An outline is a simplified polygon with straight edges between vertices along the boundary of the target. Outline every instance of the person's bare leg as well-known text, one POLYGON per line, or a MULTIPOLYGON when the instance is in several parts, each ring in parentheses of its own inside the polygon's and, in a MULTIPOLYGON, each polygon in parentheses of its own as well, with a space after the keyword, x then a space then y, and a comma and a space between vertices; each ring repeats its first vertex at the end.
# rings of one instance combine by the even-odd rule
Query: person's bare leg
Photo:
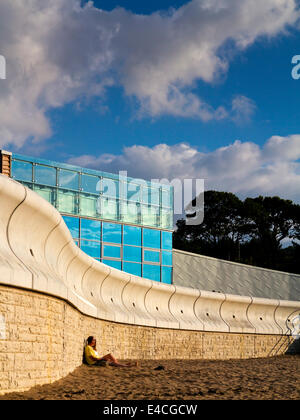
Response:
POLYGON ((107 354, 109 355, 105 355, 102 359, 107 361, 110 362, 110 365, 116 367, 129 367, 138 366, 138 364, 137 362, 132 364, 123 364, 119 363, 117 359, 111 354, 107 354))

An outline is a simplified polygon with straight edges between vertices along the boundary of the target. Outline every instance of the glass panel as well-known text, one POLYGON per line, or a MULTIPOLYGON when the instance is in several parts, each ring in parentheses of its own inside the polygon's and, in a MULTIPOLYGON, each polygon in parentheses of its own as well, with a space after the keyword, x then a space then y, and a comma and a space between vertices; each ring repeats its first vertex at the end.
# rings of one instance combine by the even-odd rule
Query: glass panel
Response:
POLYGON ((100 242, 96 242, 81 240, 80 243, 82 251, 84 252, 88 255, 94 258, 100 258, 101 250, 101 244, 100 242))
POLYGON ((102 241, 105 242, 112 243, 121 244, 122 240, 122 226, 118 224, 110 223, 106 223, 104 222, 102 226, 102 241))
POLYGON ((124 183, 125 191, 124 199, 125 197, 125 199, 137 202, 140 202, 141 198, 141 186, 132 182, 126 182, 128 183, 124 183))
POLYGON ((36 185, 34 185, 33 188, 34 191, 50 203, 54 206, 56 206, 56 189, 54 188, 45 187, 36 185))
POLYGON ((127 245, 132 245, 141 246, 142 244, 142 229, 138 227, 124 225, 123 228, 123 243, 127 245))
POLYGON ((160 263, 160 252, 157 252, 148 250, 144 250, 144 261, 147 262, 160 263))
POLYGON ((85 174, 82 174, 81 179, 81 186, 83 191, 86 192, 99 195, 100 189, 100 178, 98 177, 85 174))
POLYGON ((171 198, 172 194, 171 196, 171 191, 163 190, 162 191, 162 206, 168 207, 170 208, 172 207, 171 198))
POLYGON ((83 193, 79 194, 80 204, 80 214, 84 216, 96 217, 98 216, 97 207, 97 197, 96 197, 92 195, 82 194, 83 193))
POLYGON ((162 267, 162 281, 163 283, 172 284, 172 268, 170 267, 162 267))
POLYGON ((108 219, 114 220, 118 220, 118 201, 111 199, 103 197, 101 197, 100 202, 100 210, 98 207, 98 212, 100 213, 103 218, 108 219))
POLYGON ((34 181, 39 184, 47 185, 52 186, 56 186, 56 168, 39 165, 34 166, 34 181))
POLYGON ((138 247, 128 246, 123 246, 123 260, 134 262, 141 262, 142 260, 142 249, 138 247))
POLYGON ((78 194, 70 191, 65 191, 59 190, 58 193, 58 208, 60 212, 64 212, 72 214, 76 214, 78 213, 77 206, 77 200, 78 194))
POLYGON ((112 260, 108 260, 104 259, 102 260, 103 264, 105 264, 111 267, 115 268, 119 270, 121 270, 121 261, 112 260))
POLYGON ((161 245, 160 236, 160 231, 152 229, 148 229, 144 228, 143 231, 143 246, 149 248, 155 248, 160 249, 160 243, 161 245))
POLYGON ((119 196, 119 181, 107 178, 103 178, 102 181, 102 189, 101 191, 105 197, 118 198, 119 196))
POLYGON ((172 266, 172 252, 164 251, 162 251, 162 265, 172 266))
POLYGON ((62 216, 73 238, 79 238, 79 218, 64 216, 62 216))
POLYGON ((122 220, 129 223, 139 223, 139 211, 140 207, 137 203, 127 202, 123 201, 122 203, 121 201, 121 212, 122 220))
POLYGON ((59 186, 61 187, 70 189, 75 190, 79 190, 79 173, 77 172, 66 170, 61 170, 63 169, 59 170, 59 186))
POLYGON ((160 282, 160 266, 144 264, 143 267, 143 277, 152 280, 160 282))
POLYGON ((173 215, 172 211, 166 210, 167 209, 162 209, 162 217, 161 224, 163 228, 169 229, 173 229, 173 215))
POLYGON ((152 226, 159 226, 159 207, 143 206, 142 207, 142 223, 143 225, 152 226))
POLYGON ((124 271, 130 274, 138 276, 141 276, 141 264, 132 263, 128 262, 124 262, 123 265, 123 271, 124 271))
POLYGON ((12 160, 12 177, 15 179, 23 181, 31 182, 33 181, 32 176, 32 163, 25 162, 12 160))
POLYGON ((121 247, 117 246, 103 245, 103 257, 116 258, 121 258, 121 247))
POLYGON ((144 260, 145 262, 158 263, 159 265, 160 261, 160 252, 153 251, 147 250, 149 249, 144 249, 144 260))
POLYGON ((100 221, 84 219, 81 219, 81 238, 89 239, 92 240, 96 240, 100 241, 101 239, 101 223, 100 221))
POLYGON ((142 194, 143 202, 150 205, 159 205, 160 203, 160 189, 156 188, 152 188, 144 186, 143 185, 143 190, 142 194))
POLYGON ((170 232, 162 232, 162 249, 168 250, 172 250, 172 233, 170 232))

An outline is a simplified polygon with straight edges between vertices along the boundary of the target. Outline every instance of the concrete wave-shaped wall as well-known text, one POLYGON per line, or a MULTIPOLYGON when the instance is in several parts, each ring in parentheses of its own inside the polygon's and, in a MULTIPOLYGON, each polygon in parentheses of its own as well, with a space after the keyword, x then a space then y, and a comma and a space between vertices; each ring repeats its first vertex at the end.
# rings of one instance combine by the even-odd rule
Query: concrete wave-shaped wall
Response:
POLYGON ((107 266, 87 256, 76 246, 62 218, 55 208, 31 190, 4 176, 0 176, 0 283, 24 288, 45 293, 65 299, 86 315, 109 321, 144 326, 201 331, 235 332, 260 334, 290 334, 292 329, 291 321, 300 311, 300 302, 290 302, 217 293, 171 285, 167 285, 134 276, 107 266))

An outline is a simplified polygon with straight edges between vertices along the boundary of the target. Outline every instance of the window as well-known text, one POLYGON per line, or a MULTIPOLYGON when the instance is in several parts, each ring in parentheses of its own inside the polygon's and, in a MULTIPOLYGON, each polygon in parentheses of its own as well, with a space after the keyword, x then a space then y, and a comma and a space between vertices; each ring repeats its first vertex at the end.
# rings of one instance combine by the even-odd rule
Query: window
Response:
POLYGON ((81 240, 80 242, 80 246, 83 252, 84 252, 91 257, 100 259, 101 254, 100 256, 101 252, 100 242, 95 242, 91 241, 81 240))
POLYGON ((118 201, 113 199, 102 197, 101 196, 98 202, 98 212, 104 219, 117 220, 118 220, 118 201))
POLYGON ((122 226, 118 224, 112 223, 107 223, 103 222, 102 233, 102 238, 103 242, 113 243, 117 244, 121 244, 122 240, 122 226))
POLYGON ((172 252, 164 251, 162 251, 162 265, 171 266, 172 266, 172 252))
POLYGON ((141 246, 142 244, 142 229, 139 227, 124 225, 123 228, 123 240, 125 245, 130 245, 141 246))
POLYGON ((173 214, 171 210, 163 209, 162 207, 161 222, 161 226, 166 229, 173 229, 173 214))
POLYGON ((144 203, 150 205, 159 205, 160 203, 160 189, 158 188, 153 188, 144 186, 143 189, 143 195, 142 193, 143 201, 144 203))
POLYGON ((79 173, 74 171, 64 170, 60 169, 59 172, 59 186, 65 188, 75 190, 79 190, 79 173))
POLYGON ((80 206, 80 214, 84 216, 95 217, 97 217, 98 213, 97 212, 97 197, 90 195, 81 193, 79 194, 80 206))
POLYGON ((88 193, 95 194, 99 195, 100 189, 100 179, 99 177, 85 174, 82 174, 81 179, 81 187, 83 191, 88 193))
POLYGON ((121 247, 119 246, 115 246, 103 244, 103 257, 108 258, 115 258, 120 259, 121 257, 121 247))
POLYGON ((160 282, 160 266, 156 265, 152 265, 144 264, 143 267, 143 277, 152 280, 159 282, 160 282))
POLYGON ((60 212, 63 212, 73 214, 78 214, 78 204, 77 206, 78 198, 78 193, 76 193, 69 191, 58 190, 58 208, 60 212))
POLYGON ((12 177, 15 179, 22 181, 28 182, 32 182, 32 170, 33 166, 32 163, 24 162, 20 161, 12 160, 12 177))
POLYGON ((56 168, 52 167, 44 166, 40 165, 36 165, 34 168, 34 182, 38 183, 39 184, 51 186, 56 186, 56 168))
POLYGON ((143 205, 141 208, 142 216, 141 214, 142 220, 142 224, 148 226, 159 226, 159 219, 160 209, 159 207, 147 206, 143 205))
POLYGON ((124 271, 130 274, 138 276, 141 276, 141 264, 139 264, 128 262, 124 262, 123 265, 123 271, 124 271))
POLYGON ((161 280, 163 283, 172 284, 172 268, 170 267, 162 267, 162 276, 161 280))
POLYGON ((163 231, 162 234, 162 249, 167 250, 172 250, 172 234, 171 232, 167 232, 163 231))
POLYGON ((101 239, 101 223, 100 221, 85 219, 81 219, 81 238, 92 240, 100 241, 101 239))
POLYGON ((102 180, 101 191, 104 197, 110 197, 116 199, 119 197, 119 181, 108 178, 103 178, 102 180))
POLYGON ((138 247, 130 246, 123 246, 123 259, 124 261, 137 262, 141 262, 142 260, 142 249, 138 247))
POLYGON ((144 249, 144 260, 145 262, 158 263, 159 265, 160 261, 160 252, 148 250, 144 249))
POLYGON ((144 228, 143 231, 143 246, 147 248, 155 248, 160 249, 161 245, 160 236, 160 231, 157 230, 144 228))
POLYGON ((105 264, 111 267, 115 268, 119 270, 121 270, 121 261, 112 260, 108 260, 104 259, 102 260, 103 264, 105 264))
POLYGON ((79 238, 79 218, 64 216, 63 215, 63 219, 67 226, 73 238, 79 238))
POLYGON ((140 208, 138 203, 130 202, 123 201, 121 204, 121 212, 122 220, 129 223, 139 223, 139 210, 140 208))
POLYGON ((37 185, 33 185, 33 190, 43 198, 46 200, 54 206, 56 206, 56 189, 54 188, 37 185))
POLYGON ((125 188, 125 190, 123 194, 125 199, 137 202, 140 202, 141 198, 141 186, 132 182, 125 182, 127 183, 123 183, 123 188, 125 188))
POLYGON ((172 196, 171 191, 165 190, 163 188, 162 193, 162 206, 171 208, 172 206, 172 196))

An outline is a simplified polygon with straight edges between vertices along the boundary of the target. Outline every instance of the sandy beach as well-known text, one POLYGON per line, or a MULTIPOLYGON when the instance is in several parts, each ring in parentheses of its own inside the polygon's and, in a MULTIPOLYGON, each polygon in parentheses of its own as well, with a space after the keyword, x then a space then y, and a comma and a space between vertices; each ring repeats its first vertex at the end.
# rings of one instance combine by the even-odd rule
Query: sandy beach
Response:
POLYGON ((204 399, 247 400, 296 400, 300 399, 300 355, 292 356, 285 356, 261 359, 216 361, 199 360, 193 361, 156 361, 141 361, 139 366, 133 368, 97 367, 81 366, 66 377, 49 385, 37 386, 24 393, 13 393, 0 397, 1 400, 131 400, 199 400, 204 399))

